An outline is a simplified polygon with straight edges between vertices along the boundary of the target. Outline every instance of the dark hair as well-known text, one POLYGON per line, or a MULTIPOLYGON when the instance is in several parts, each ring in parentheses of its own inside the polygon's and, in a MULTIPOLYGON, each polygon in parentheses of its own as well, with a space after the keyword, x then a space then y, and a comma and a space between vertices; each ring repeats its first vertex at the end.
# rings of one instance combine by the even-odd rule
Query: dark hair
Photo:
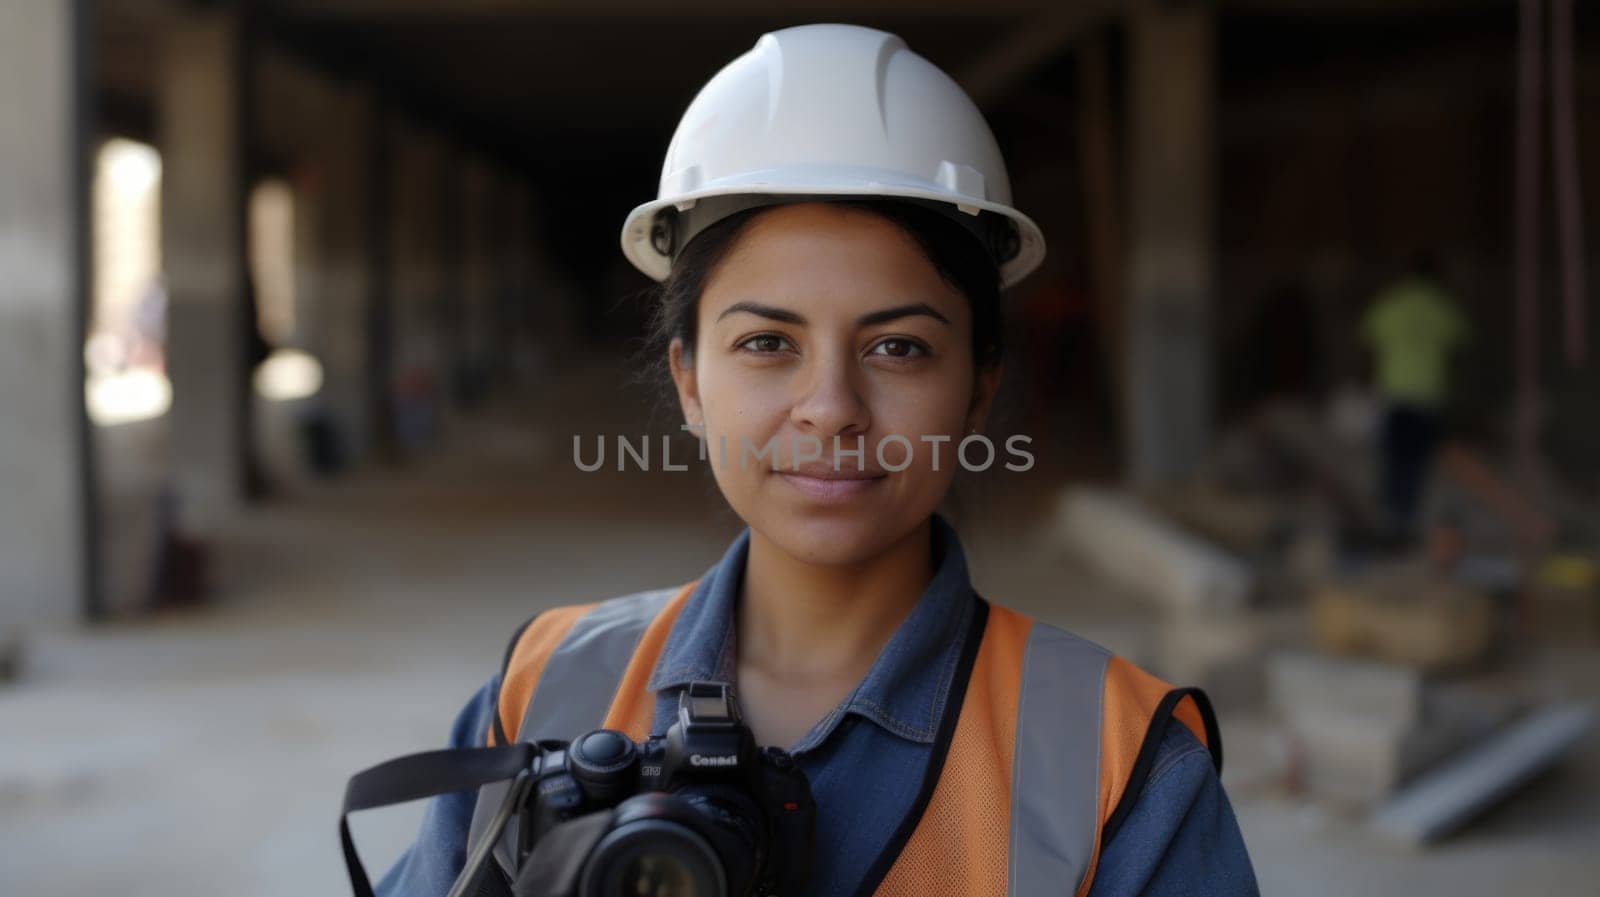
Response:
MULTIPOLYGON (((875 198, 828 200, 834 204, 865 210, 896 224, 914 240, 944 280, 967 297, 972 317, 971 347, 976 371, 997 367, 1003 356, 999 269, 983 245, 970 231, 940 212, 908 201, 875 198)), ((743 210, 715 222, 692 238, 673 263, 671 274, 657 291, 644 350, 651 361, 645 374, 659 384, 662 371, 670 383, 668 350, 673 339, 682 339, 686 358, 692 358, 697 336, 698 303, 710 274, 727 255, 741 233, 757 215, 776 206, 769 205, 743 210)))

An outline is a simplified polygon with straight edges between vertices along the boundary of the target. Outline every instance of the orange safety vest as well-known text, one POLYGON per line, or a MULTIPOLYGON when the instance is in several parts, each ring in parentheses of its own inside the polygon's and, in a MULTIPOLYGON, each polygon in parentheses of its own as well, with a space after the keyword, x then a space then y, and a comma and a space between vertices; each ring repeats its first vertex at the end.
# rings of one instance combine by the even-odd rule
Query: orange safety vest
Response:
MULTIPOLYGON (((1013 611, 983 602, 963 666, 951 688, 963 691, 957 716, 943 723, 913 825, 905 825, 874 870, 877 897, 923 897, 934 894, 1002 896, 1062 893, 1067 882, 1078 896, 1088 894, 1100 852, 1138 796, 1170 719, 1180 720, 1209 748, 1220 771, 1221 742, 1208 701, 1197 689, 1177 689, 1091 642, 1013 611)), ((639 742, 650 734, 656 697, 645 688, 672 627, 698 580, 677 588, 643 592, 593 604, 563 607, 542 613, 522 629, 507 653, 490 747, 515 740, 570 739, 597 727, 618 729, 639 742)), ((468 853, 477 845, 509 785, 502 782, 481 788, 470 831, 468 853)), ((511 876, 515 819, 493 851, 501 869, 511 876)))

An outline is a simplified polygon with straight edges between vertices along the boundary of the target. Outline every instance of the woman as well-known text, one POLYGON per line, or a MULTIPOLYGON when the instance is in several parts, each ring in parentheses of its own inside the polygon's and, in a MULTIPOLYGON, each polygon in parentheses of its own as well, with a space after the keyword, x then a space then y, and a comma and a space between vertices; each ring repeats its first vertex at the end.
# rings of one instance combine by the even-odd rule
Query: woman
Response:
MULTIPOLYGON (((758 743, 787 747, 810 783, 817 811, 809 894, 1254 894, 1255 879, 1214 765, 1221 749, 1202 694, 1172 688, 1091 644, 985 601, 973 591, 957 534, 937 511, 958 463, 984 465, 981 433, 999 380, 1000 291, 1039 264, 1044 244, 1035 224, 1011 207, 1004 163, 981 116, 952 80, 886 33, 838 24, 775 31, 712 79, 689 108, 669 149, 658 200, 635 209, 623 229, 624 252, 644 272, 665 282, 655 328, 687 427, 701 436, 720 491, 748 526, 704 576, 682 586, 542 613, 514 638, 503 667, 461 712, 451 738, 457 748, 574 736, 602 724, 640 739, 672 723, 683 688, 696 679, 730 683, 758 743)), ((505 792, 504 785, 435 799, 418 841, 379 885, 384 895, 445 894, 505 792)))

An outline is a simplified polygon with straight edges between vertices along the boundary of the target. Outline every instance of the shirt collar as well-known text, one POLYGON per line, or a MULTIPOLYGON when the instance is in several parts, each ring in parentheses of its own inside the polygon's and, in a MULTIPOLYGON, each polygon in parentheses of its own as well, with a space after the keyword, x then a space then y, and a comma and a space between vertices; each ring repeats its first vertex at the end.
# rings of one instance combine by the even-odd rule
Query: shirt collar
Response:
MULTIPOLYGON (((938 567, 919 600, 886 645, 856 689, 793 748, 795 753, 821 744, 846 714, 856 714, 905 739, 932 744, 975 606, 967 565, 956 532, 940 514, 932 515, 933 553, 938 567)), ((734 622, 751 533, 747 526, 731 543, 720 560, 701 577, 674 624, 647 686, 654 693, 696 680, 734 682, 736 677, 736 630, 734 622)))

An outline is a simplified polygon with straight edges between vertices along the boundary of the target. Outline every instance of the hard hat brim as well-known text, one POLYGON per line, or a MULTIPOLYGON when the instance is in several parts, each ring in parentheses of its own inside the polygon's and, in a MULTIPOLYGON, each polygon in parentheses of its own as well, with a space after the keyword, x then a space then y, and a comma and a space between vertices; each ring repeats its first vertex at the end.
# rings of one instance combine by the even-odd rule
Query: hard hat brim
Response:
POLYGON ((624 254, 635 267, 656 281, 664 281, 671 272, 671 258, 657 250, 651 239, 651 227, 658 213, 670 207, 689 209, 699 200, 713 197, 737 195, 788 197, 815 196, 820 199, 844 196, 924 199, 947 203, 965 213, 994 212, 1011 220, 1016 225, 1019 244, 1018 253, 999 267, 1002 287, 1010 287, 1038 267, 1046 254, 1042 232, 1032 219, 1008 205, 955 193, 932 181, 916 180, 891 172, 832 166, 806 166, 806 170, 782 169, 750 172, 708 183, 697 188, 642 204, 631 211, 622 227, 621 246, 624 254))

